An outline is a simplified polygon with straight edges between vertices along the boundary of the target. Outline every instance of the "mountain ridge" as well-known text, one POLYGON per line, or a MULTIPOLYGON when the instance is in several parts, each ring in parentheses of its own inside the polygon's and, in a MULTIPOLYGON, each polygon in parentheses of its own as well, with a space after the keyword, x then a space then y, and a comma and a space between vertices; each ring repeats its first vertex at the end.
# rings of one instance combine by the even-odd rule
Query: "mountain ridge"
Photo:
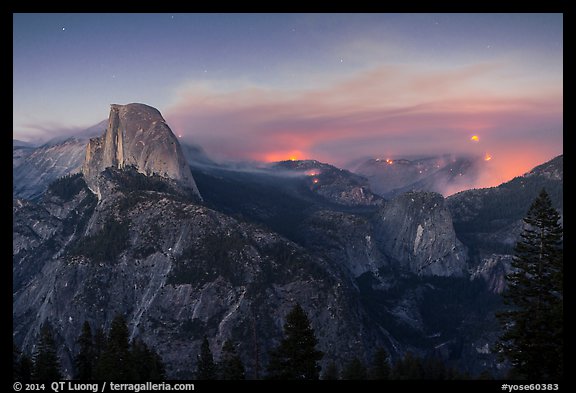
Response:
POLYGON ((469 155, 444 154, 439 156, 424 157, 416 159, 394 158, 373 158, 358 162, 350 170, 367 178, 372 189, 376 193, 386 198, 392 198, 402 193, 410 191, 431 191, 446 195, 468 188, 476 182, 481 173, 484 157, 469 155))
POLYGON ((286 313, 296 301, 304 307, 318 336, 320 349, 326 353, 322 366, 333 360, 341 367, 355 355, 368 363, 378 346, 386 348, 394 361, 408 351, 424 356, 437 356, 475 375, 487 368, 498 375, 500 364, 489 348, 499 333, 494 313, 499 308, 503 276, 509 268, 510 250, 502 245, 502 233, 522 219, 521 207, 539 185, 550 185, 556 201, 562 188, 562 158, 538 166, 528 174, 494 189, 465 191, 447 199, 435 192, 413 191, 387 199, 373 193, 365 177, 316 161, 285 161, 254 170, 226 168, 205 160, 201 150, 191 151, 190 170, 204 199, 195 198, 181 182, 124 159, 127 152, 122 127, 137 130, 142 122, 150 125, 160 113, 148 112, 149 117, 133 119, 111 117, 101 145, 109 134, 109 147, 87 173, 96 180, 100 195, 93 194, 83 171, 57 179, 34 201, 13 198, 13 334, 16 344, 30 352, 41 323, 49 320, 54 327, 67 377, 71 375, 76 336, 85 318, 95 327, 107 328, 116 312, 126 315, 131 337, 141 337, 165 359, 169 378, 190 378, 203 337, 207 335, 216 355, 226 338, 240 343, 239 352, 250 376, 255 374, 254 348, 259 348, 260 361, 265 363, 268 351, 279 341, 286 313), (506 211, 507 216, 495 210, 499 203, 522 205, 506 211), (112 164, 102 169, 104 160, 112 164))

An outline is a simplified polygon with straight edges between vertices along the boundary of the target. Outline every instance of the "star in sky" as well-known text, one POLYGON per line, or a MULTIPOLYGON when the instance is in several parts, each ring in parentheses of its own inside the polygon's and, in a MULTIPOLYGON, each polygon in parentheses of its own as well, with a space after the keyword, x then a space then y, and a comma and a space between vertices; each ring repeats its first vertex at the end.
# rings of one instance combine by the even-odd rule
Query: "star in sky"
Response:
POLYGON ((299 157, 309 157, 341 166, 361 156, 376 154, 410 155, 478 152, 480 145, 494 157, 489 164, 498 167, 498 176, 516 176, 562 152, 563 15, 550 13, 518 14, 390 14, 206 14, 177 14, 167 13, 102 14, 13 13, 13 138, 40 143, 70 129, 88 128, 107 116, 109 103, 143 102, 158 108, 176 133, 182 133, 182 139, 202 146, 216 158, 231 160, 282 160, 299 150, 299 157), (481 135, 479 146, 470 140, 473 132, 481 135))

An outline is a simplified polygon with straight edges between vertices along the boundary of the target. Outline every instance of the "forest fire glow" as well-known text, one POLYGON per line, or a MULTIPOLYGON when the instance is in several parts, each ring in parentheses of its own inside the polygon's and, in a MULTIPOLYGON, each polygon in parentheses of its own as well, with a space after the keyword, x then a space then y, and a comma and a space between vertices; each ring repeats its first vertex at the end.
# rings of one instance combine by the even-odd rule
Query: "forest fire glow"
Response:
POLYGON ((262 160, 265 162, 275 162, 288 160, 291 161, 296 161, 301 159, 305 155, 301 151, 297 150, 293 150, 291 151, 278 151, 268 152, 262 155, 259 155, 253 158, 257 160, 262 160))
POLYGON ((474 142, 479 142, 479 137, 477 135, 474 135, 469 139, 474 142))
POLYGON ((484 157, 485 162, 486 161, 490 161, 492 158, 492 156, 488 153, 486 153, 484 157))
POLYGON ((386 163, 390 165, 394 164, 393 163, 393 160, 391 159, 386 159, 386 163))
POLYGON ((319 179, 315 178, 313 180, 314 185, 315 183, 316 185, 319 181, 319 179))

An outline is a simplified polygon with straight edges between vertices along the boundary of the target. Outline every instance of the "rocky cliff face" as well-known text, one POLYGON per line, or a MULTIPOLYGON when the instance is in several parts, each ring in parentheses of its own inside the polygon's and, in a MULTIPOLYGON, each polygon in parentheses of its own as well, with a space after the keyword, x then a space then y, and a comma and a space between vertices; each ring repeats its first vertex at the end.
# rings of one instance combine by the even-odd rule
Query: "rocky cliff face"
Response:
POLYGON ((206 201, 222 211, 240 213, 250 220, 265 224, 310 250, 329 256, 331 260, 357 277, 367 272, 377 273, 379 269, 385 266, 424 276, 463 276, 467 268, 466 250, 455 234, 450 214, 441 195, 435 193, 415 192, 386 201, 371 193, 361 177, 328 165, 310 161, 283 161, 275 167, 305 175, 288 177, 283 174, 268 179, 251 177, 221 170, 199 171, 199 183, 205 191, 206 201), (362 198, 349 198, 360 187, 367 187, 362 198))
POLYGON ((163 118, 158 110, 147 105, 134 103, 125 105, 112 104, 109 117, 108 126, 105 133, 102 137, 90 139, 87 147, 85 160, 82 170, 88 185, 96 194, 100 193, 99 175, 107 168, 112 167, 120 169, 131 166, 141 173, 149 176, 154 174, 177 181, 181 185, 191 189, 196 195, 200 196, 191 172, 182 152, 179 142, 163 118))
MULTIPOLYGON (((355 207, 328 204, 321 211, 313 206, 296 225, 305 239, 300 245, 260 226, 241 221, 183 198, 168 180, 157 175, 146 176, 131 168, 119 169, 110 167, 101 174, 102 199, 97 203, 80 174, 60 180, 51 186, 40 203, 14 201, 14 270, 13 325, 15 342, 28 351, 34 345, 40 325, 47 320, 55 327, 61 357, 67 373, 71 373, 71 360, 76 350, 75 341, 85 318, 95 327, 107 328, 116 312, 126 315, 132 337, 138 336, 159 352, 166 363, 170 378, 190 378, 202 338, 206 333, 217 358, 223 341, 230 338, 240 344, 239 351, 251 377, 255 372, 254 351, 258 346, 261 367, 266 364, 268 351, 278 342, 286 313, 298 301, 309 315, 325 356, 324 365, 333 360, 342 367, 352 356, 359 356, 367 363, 378 345, 385 346, 395 359, 407 350, 422 354, 443 343, 448 356, 458 356, 458 328, 470 314, 453 313, 438 320, 445 304, 442 296, 452 284, 435 279, 454 280, 453 275, 432 268, 418 270, 419 276, 411 273, 411 266, 383 255, 388 245, 379 234, 381 205, 355 207), (428 298, 435 299, 424 307, 422 301, 428 298), (443 331, 444 326, 453 326, 450 331, 443 331), (395 266, 403 269, 398 277, 395 266)), ((396 200, 386 211, 415 216, 423 221, 441 212, 416 213, 396 200)), ((442 198, 433 193, 417 203, 441 202, 442 198)), ((430 246, 417 249, 419 257, 437 248, 430 246)), ((408 227, 419 227, 410 217, 403 219, 408 227)), ((476 340, 483 330, 478 329, 465 342, 476 340)), ((417 231, 405 240, 414 244, 417 231)), ((430 243, 422 232, 420 242, 430 243)), ((455 309, 464 307, 453 299, 455 309)), ((474 357, 467 360, 474 370, 474 357)), ((445 231, 443 225, 433 230, 445 231)))
POLYGON ((379 216, 377 232, 378 239, 382 242, 386 254, 402 266, 419 275, 456 276, 461 276, 465 274, 467 267, 467 257, 465 247, 457 238, 454 230, 450 213, 444 204, 444 199, 440 194, 424 192, 409 192, 397 197, 385 205, 380 212, 379 216))
MULTIPOLYGON (((81 324, 87 319, 93 328, 107 329, 116 312, 127 316, 131 337, 140 337, 163 356, 170 378, 191 378, 202 339, 206 334, 217 359, 224 339, 235 340, 250 377, 254 377, 257 350, 262 373, 269 350, 278 343, 287 311, 298 301, 310 317, 324 355, 323 366, 333 360, 341 367, 355 355, 368 363, 378 345, 384 346, 395 360, 409 350, 419 355, 439 355, 474 374, 497 364, 490 347, 497 335, 498 324, 494 317, 509 266, 509 249, 532 197, 544 184, 561 207, 562 173, 561 157, 536 171, 497 188, 464 192, 445 200, 437 193, 411 192, 387 201, 371 193, 364 178, 316 161, 285 162, 266 171, 234 170, 196 162, 194 180, 180 161, 177 142, 155 109, 139 104, 113 107, 105 135, 90 141, 84 171, 51 183, 40 202, 13 200, 13 338, 28 354, 36 341, 40 325, 47 320, 54 326, 61 359, 69 377, 81 324), (198 181, 205 198, 202 204, 182 189, 195 190, 186 179, 198 181), (87 186, 85 178, 98 193, 99 200, 87 186)), ((14 157, 23 160, 28 151, 14 157)))
POLYGON ((13 196, 17 198, 29 199, 34 200, 39 198, 46 189, 50 183, 60 177, 70 173, 75 173, 80 171, 84 160, 87 140, 80 138, 70 138, 63 141, 52 143, 48 143, 36 148, 20 147, 15 146, 13 150, 13 196))
POLYGON ((361 356, 384 339, 365 324, 353 285, 323 259, 310 256, 306 250, 274 233, 250 224, 243 223, 203 206, 192 203, 169 190, 158 192, 158 184, 131 169, 108 168, 105 172, 106 191, 98 204, 80 176, 61 180, 63 186, 50 188, 41 204, 14 201, 15 240, 13 266, 15 279, 13 308, 14 338, 18 345, 30 351, 42 323, 49 320, 55 328, 62 361, 69 377, 78 332, 85 318, 95 327, 108 327, 115 313, 126 314, 132 338, 138 336, 161 353, 171 378, 191 378, 202 338, 207 334, 217 357, 224 341, 229 338, 240 344, 239 349, 250 376, 254 375, 253 349, 258 348, 261 365, 266 364, 268 352, 279 338, 286 314, 295 302, 299 302, 310 316, 326 358, 341 361, 351 356, 361 356), (132 181, 128 176, 140 176, 139 188, 124 186, 132 181), (31 231, 28 226, 34 220, 43 222, 31 231))
POLYGON ((388 264, 388 260, 379 248, 379 243, 374 233, 374 227, 369 217, 361 215, 338 211, 321 210, 311 214, 301 224, 300 231, 303 235, 302 242, 306 248, 329 256, 330 260, 336 263, 342 268, 350 272, 353 277, 358 277, 367 272, 377 275, 380 268, 388 264))

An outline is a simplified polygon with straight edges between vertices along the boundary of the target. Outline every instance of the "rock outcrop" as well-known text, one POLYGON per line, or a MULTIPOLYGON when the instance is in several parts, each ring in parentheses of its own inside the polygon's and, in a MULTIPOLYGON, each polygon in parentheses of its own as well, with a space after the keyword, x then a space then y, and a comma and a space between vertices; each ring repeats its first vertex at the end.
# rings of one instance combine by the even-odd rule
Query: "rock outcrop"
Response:
MULTIPOLYGON (((61 187, 51 187, 41 203, 14 201, 14 249, 13 336, 18 346, 30 354, 41 325, 49 321, 57 333, 56 339, 63 373, 69 379, 73 374, 73 359, 78 334, 85 319, 94 328, 108 329, 116 313, 126 315, 131 339, 138 336, 159 352, 167 368, 167 377, 177 379, 191 379, 203 336, 209 337, 215 356, 219 357, 222 343, 230 338, 237 344, 249 377, 255 375, 253 357, 255 347, 262 365, 266 365, 269 352, 279 340, 286 315, 296 302, 300 303, 310 317, 326 359, 341 362, 351 357, 360 356, 385 342, 373 326, 364 326, 355 287, 338 272, 331 272, 328 261, 311 255, 303 248, 270 231, 232 218, 201 205, 193 204, 170 193, 139 189, 125 192, 125 181, 105 191, 99 204, 80 175, 60 180, 61 187), (73 196, 67 191, 77 189, 73 196)), ((129 170, 109 169, 116 176, 127 176, 129 170)), ((118 182, 113 176, 109 182, 118 182)))
POLYGON ((290 160, 278 162, 274 164, 273 169, 282 170, 305 175, 308 179, 306 183, 308 188, 314 193, 323 197, 332 202, 347 206, 378 205, 382 204, 382 198, 372 193, 367 180, 363 177, 342 169, 314 160, 290 160))
POLYGON ((174 180, 182 186, 189 188, 198 196, 200 196, 191 172, 182 152, 179 142, 157 109, 143 104, 134 103, 125 105, 112 104, 109 117, 108 126, 104 135, 98 138, 91 138, 87 147, 85 160, 82 170, 88 185, 92 191, 99 195, 100 191, 99 176, 106 168, 112 167, 120 169, 131 166, 139 172, 148 176, 157 175, 174 180))
POLYGON ((380 218, 377 231, 379 240, 382 244, 387 255, 414 273, 421 275, 452 276, 462 276, 467 270, 467 259, 465 246, 457 239, 449 210, 444 206, 444 199, 440 194, 425 192, 408 192, 394 199, 385 205, 380 212, 380 218))
POLYGON ((38 200, 46 190, 50 183, 62 176, 80 171, 83 163, 86 149, 86 140, 81 138, 69 138, 62 141, 51 143, 47 143, 36 148, 28 147, 14 147, 13 152, 13 197, 31 200, 38 200))

